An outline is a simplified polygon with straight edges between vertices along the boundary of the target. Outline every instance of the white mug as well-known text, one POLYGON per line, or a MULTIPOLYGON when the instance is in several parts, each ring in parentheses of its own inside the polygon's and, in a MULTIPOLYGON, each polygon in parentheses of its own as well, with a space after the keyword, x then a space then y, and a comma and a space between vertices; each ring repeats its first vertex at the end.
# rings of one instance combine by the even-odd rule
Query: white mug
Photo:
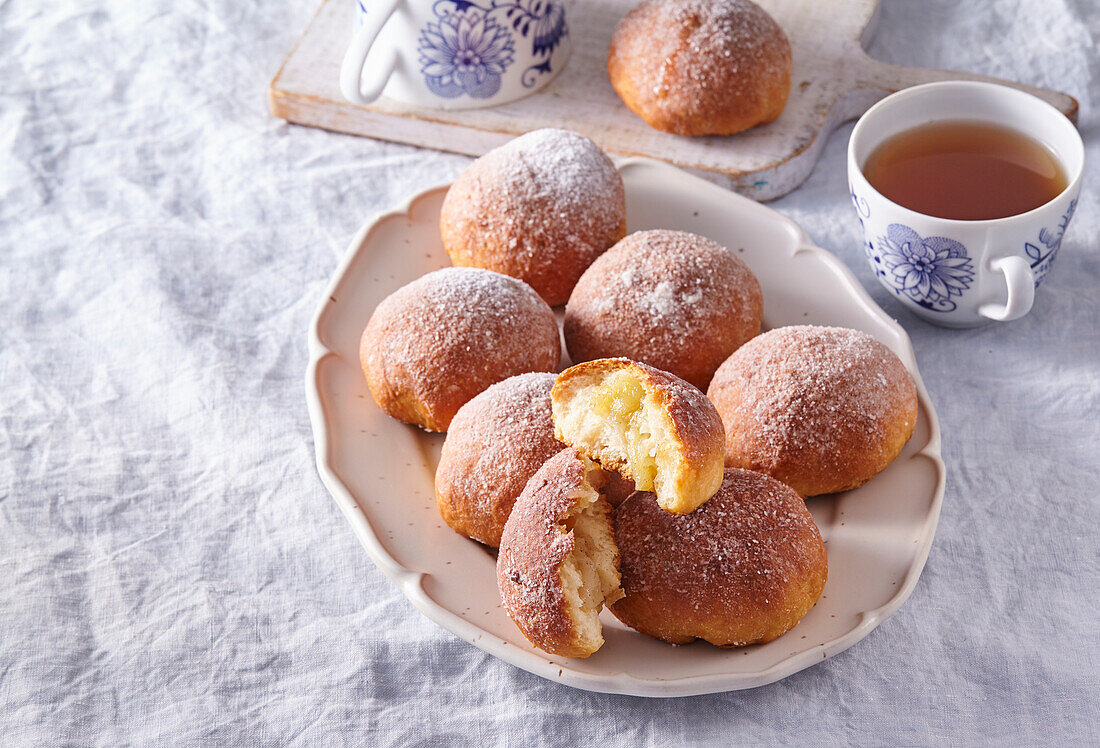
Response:
POLYGON ((357 29, 345 54, 340 75, 341 91, 350 102, 365 105, 383 95, 396 101, 437 109, 466 109, 498 105, 531 94, 549 83, 567 62, 571 49, 563 0, 356 0, 357 29))
POLYGON ((926 84, 905 89, 880 101, 862 116, 851 135, 848 151, 849 190, 865 235, 864 249, 879 281, 913 312, 934 323, 949 327, 970 327, 993 321, 1009 321, 1023 316, 1031 309, 1036 288, 1050 269, 1077 204, 1084 164, 1084 144, 1074 125, 1057 109, 1030 94, 1005 86, 983 82, 957 81, 926 84), (1028 212, 999 219, 979 220, 952 220, 920 214, 888 200, 871 186, 861 170, 869 156, 885 139, 914 127, 945 120, 977 120, 1008 126, 1047 145, 1065 170, 1068 185, 1056 198, 1028 212))

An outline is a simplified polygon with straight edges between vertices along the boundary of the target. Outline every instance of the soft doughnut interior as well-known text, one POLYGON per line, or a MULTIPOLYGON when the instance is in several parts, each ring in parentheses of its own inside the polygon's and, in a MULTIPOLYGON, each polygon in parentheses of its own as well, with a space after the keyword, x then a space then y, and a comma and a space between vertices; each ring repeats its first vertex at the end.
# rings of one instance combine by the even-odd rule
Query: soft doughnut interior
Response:
POLYGON ((681 457, 673 446, 678 442, 666 409, 630 370, 620 369, 603 377, 589 376, 555 412, 555 425, 568 443, 595 457, 608 468, 619 470, 634 481, 637 491, 654 491, 660 498, 670 492, 673 477, 682 473, 681 457))
POLYGON ((566 558, 560 570, 564 596, 569 607, 569 614, 575 624, 577 644, 584 650, 595 652, 603 643, 599 614, 604 604, 610 605, 623 597, 618 566, 618 551, 615 543, 609 506, 593 484, 602 485, 604 478, 598 466, 591 465, 573 506, 564 520, 564 529, 574 535, 574 549, 566 558))

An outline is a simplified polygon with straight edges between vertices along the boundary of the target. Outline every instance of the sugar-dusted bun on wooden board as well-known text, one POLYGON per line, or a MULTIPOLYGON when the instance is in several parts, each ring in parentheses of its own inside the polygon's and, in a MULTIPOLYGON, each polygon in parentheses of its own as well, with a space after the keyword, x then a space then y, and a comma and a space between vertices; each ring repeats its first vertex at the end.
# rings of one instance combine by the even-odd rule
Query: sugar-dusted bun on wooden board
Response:
POLYGON ((460 174, 447 193, 441 212, 441 233, 444 246, 454 265, 486 268, 525 280, 551 305, 565 304, 578 278, 597 257, 625 235, 625 195, 622 180, 610 159, 589 138, 560 129, 543 129, 527 133, 483 155, 460 174))
POLYGON ((531 476, 549 459, 564 448, 555 438, 551 414, 550 392, 556 376, 551 373, 526 373, 496 383, 463 405, 450 423, 435 476, 435 493, 440 514, 449 526, 457 532, 493 547, 498 547, 504 526, 515 502, 531 476))
POLYGON ((497 560, 498 587, 506 611, 531 643, 548 653, 572 657, 588 657, 604 644, 598 615, 604 604, 620 599, 619 555, 615 545, 611 519, 612 507, 598 493, 606 478, 603 470, 571 449, 565 449, 545 463, 526 485, 506 523, 497 560))
POLYGON ((789 96, 792 64, 791 48, 785 32, 766 11, 748 0, 647 0, 628 13, 617 26, 610 45, 608 72, 613 86, 625 104, 655 129, 680 135, 730 135, 776 119, 782 112, 789 96))
POLYGON ((470 268, 447 268, 427 274, 394 292, 378 305, 365 328, 360 344, 360 361, 374 400, 390 416, 432 431, 445 431, 459 407, 494 383, 528 371, 555 371, 561 356, 559 332, 552 310, 531 288, 519 280, 494 272, 470 268))
POLYGON ((918 410, 916 388, 910 373, 892 351, 866 333, 842 327, 792 326, 773 329, 744 344, 718 369, 707 392, 725 423, 727 464, 767 473, 790 486, 802 496, 839 492, 862 485, 893 461, 914 432, 918 410))
POLYGON ((647 365, 625 359, 601 359, 576 365, 559 374, 551 393, 556 438, 634 482, 638 490, 654 491, 663 510, 687 514, 711 497, 721 484, 724 461, 724 438, 720 416, 703 393, 680 378, 647 365))
POLYGON ((641 632, 671 643, 684 644, 698 638, 723 647, 769 642, 791 629, 816 604, 823 591, 828 572, 826 552, 820 533, 802 499, 788 487, 762 474, 729 467, 717 495, 688 515, 673 515, 660 509, 653 493, 636 493, 614 511, 615 537, 621 556, 622 586, 625 596, 609 608, 622 622, 641 632))
POLYGON ((761 331, 762 295, 758 280, 734 252, 711 240, 688 232, 652 230, 632 233, 599 258, 583 273, 566 306, 564 325, 566 346, 573 362, 620 356, 652 365, 705 389, 718 366, 736 349, 761 331))

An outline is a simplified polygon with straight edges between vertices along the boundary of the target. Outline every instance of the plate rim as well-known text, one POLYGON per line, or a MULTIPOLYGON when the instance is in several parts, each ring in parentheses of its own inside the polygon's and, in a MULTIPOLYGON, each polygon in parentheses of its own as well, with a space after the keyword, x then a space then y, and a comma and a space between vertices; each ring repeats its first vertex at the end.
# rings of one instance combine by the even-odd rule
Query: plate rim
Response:
POLYGON ((912 342, 904 328, 874 301, 847 265, 829 251, 814 245, 800 224, 782 213, 665 163, 646 158, 616 159, 617 170, 654 169, 677 179, 690 181, 696 188, 711 191, 783 222, 799 241, 794 254, 812 252, 833 269, 850 288, 856 300, 895 333, 912 365, 910 370, 929 421, 929 439, 922 449, 911 456, 931 459, 938 475, 928 517, 921 529, 916 555, 896 593, 880 607, 859 613, 860 623, 844 634, 810 650, 789 655, 765 670, 748 673, 719 673, 668 679, 645 679, 619 672, 598 675, 568 670, 514 646, 440 606, 423 589, 424 574, 404 567, 386 551, 353 495, 329 461, 330 438, 319 386, 319 368, 327 357, 340 355, 322 342, 320 332, 321 321, 347 271, 376 227, 388 218, 409 216, 415 203, 451 186, 448 182, 417 192, 394 209, 376 214, 357 231, 331 277, 311 319, 308 334, 309 361, 304 381, 318 474, 372 561, 421 613, 437 625, 487 653, 521 669, 554 682, 589 691, 647 697, 681 697, 754 688, 778 681, 848 649, 896 613, 911 595, 927 561, 939 521, 946 484, 946 467, 942 458, 940 424, 919 371, 912 342))

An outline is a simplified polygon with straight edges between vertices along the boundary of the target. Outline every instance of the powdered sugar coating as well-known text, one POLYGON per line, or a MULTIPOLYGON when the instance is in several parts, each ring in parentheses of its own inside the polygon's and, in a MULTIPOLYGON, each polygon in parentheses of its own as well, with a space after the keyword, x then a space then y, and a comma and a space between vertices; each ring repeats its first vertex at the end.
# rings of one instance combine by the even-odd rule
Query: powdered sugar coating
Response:
POLYGON ((372 394, 381 408, 391 416, 430 430, 445 431, 460 406, 494 383, 525 372, 556 370, 561 355, 558 329, 552 310, 528 285, 508 276, 474 268, 447 268, 427 274, 396 291, 378 305, 365 328, 360 345, 360 360, 372 394))
POLYGON ((770 15, 749 0, 648 0, 626 15, 614 31, 607 68, 613 85, 625 104, 655 128, 683 135, 728 135, 777 118, 784 108, 790 90, 791 50, 787 36, 770 15))
POLYGON ((735 352, 718 370, 707 393, 720 412, 726 429, 727 464, 758 470, 782 480, 804 496, 841 491, 863 484, 889 464, 912 434, 917 418, 916 390, 911 376, 895 353, 864 332, 839 327, 793 326, 778 328, 758 336, 735 352))
MULTIPOLYGON (((498 586, 505 609, 526 637, 542 650, 568 656, 583 656, 588 653, 576 651, 577 625, 570 613, 561 575, 562 566, 575 547, 575 535, 565 525, 568 514, 578 503, 578 497, 587 485, 590 472, 602 481, 602 472, 583 459, 574 449, 564 449, 546 463, 532 476, 518 499, 505 526, 497 559, 497 576, 498 586)), ((600 497, 592 509, 610 522, 611 506, 600 497)))
POLYGON ((435 477, 437 505, 446 523, 458 532, 493 547, 499 546, 504 526, 515 502, 529 479, 546 461, 565 447, 555 439, 551 415, 550 392, 556 376, 552 373, 526 373, 495 384, 463 405, 450 424, 435 477))
POLYGON ((567 304, 564 325, 566 345, 572 359, 577 362, 608 357, 621 356, 653 365, 705 389, 718 366, 743 343, 759 333, 762 316, 762 295, 758 280, 734 252, 711 240, 688 232, 653 230, 633 233, 596 260, 582 276, 567 304))
POLYGON ((444 245, 454 265, 488 268, 526 281, 551 305, 564 303, 579 277, 591 262, 625 234, 625 195, 622 180, 610 159, 588 138, 566 130, 542 129, 525 134, 479 158, 458 177, 445 198, 441 214, 441 232, 444 245))
POLYGON ((827 576, 827 557, 819 531, 800 497, 778 481, 751 471, 727 468, 718 494, 688 515, 673 515, 660 509, 653 494, 638 492, 617 508, 614 516, 616 541, 620 551, 624 598, 610 607, 619 620, 642 632, 673 643, 685 643, 699 637, 720 646, 740 646, 774 639, 793 627, 820 598, 827 576))

